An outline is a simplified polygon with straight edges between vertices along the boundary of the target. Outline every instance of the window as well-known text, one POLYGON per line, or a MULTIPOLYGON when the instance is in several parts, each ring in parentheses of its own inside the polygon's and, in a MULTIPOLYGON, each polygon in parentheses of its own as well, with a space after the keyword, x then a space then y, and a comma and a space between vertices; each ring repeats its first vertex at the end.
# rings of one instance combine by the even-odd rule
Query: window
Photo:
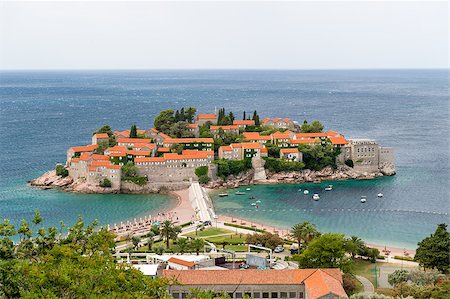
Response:
POLYGON ((240 292, 236 292, 235 294, 235 298, 243 298, 243 294, 240 292))
POLYGON ((272 292, 271 294, 271 298, 278 298, 278 293, 276 292, 272 292))
POLYGON ((180 298, 180 294, 177 292, 178 293, 173 293, 172 295, 174 299, 179 299, 180 298))
POLYGON ((181 296, 182 299, 187 299, 187 295, 189 294, 186 293, 182 293, 181 296))
POLYGON ((261 298, 261 293, 259 292, 254 292, 253 294, 253 298, 257 299, 260 298, 261 298))
POLYGON ((299 292, 299 298, 304 298, 304 296, 303 292, 299 292))
POLYGON ((263 292, 262 294, 262 298, 269 298, 269 293, 267 292, 263 292))
POLYGON ((280 298, 288 298, 287 293, 288 292, 280 292, 280 298))
POLYGON ((289 292, 289 298, 296 298, 296 292, 289 292))

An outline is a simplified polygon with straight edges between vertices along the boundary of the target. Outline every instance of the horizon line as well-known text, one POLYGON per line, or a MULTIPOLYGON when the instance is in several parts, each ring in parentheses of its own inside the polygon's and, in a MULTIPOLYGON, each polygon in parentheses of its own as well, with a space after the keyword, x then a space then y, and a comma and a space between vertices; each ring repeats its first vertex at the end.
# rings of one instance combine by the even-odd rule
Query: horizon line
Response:
POLYGON ((368 70, 445 70, 449 71, 450 67, 425 67, 421 68, 416 67, 408 68, 378 68, 373 68, 110 68, 60 68, 38 69, 29 69, 25 68, 21 69, 0 69, 0 72, 40 72, 75 71, 334 71, 347 70, 351 71, 368 70))

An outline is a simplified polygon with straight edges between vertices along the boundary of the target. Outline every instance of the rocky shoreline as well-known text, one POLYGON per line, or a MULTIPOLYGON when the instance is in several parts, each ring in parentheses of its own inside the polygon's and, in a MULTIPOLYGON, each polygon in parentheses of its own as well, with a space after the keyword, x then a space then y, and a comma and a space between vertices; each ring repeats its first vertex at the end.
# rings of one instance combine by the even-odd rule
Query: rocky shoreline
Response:
POLYGON ((284 184, 289 183, 293 184, 308 183, 319 183, 323 181, 352 180, 366 180, 384 176, 391 176, 396 174, 395 169, 393 165, 387 165, 378 171, 376 172, 371 172, 357 171, 350 167, 343 165, 334 170, 332 167, 327 167, 319 171, 307 170, 298 171, 273 173, 265 169, 267 179, 255 180, 254 171, 253 169, 237 176, 231 176, 224 180, 219 179, 211 182, 205 186, 210 189, 231 188, 236 188, 240 186, 259 184, 284 184))
MULTIPOLYGON (((231 188, 248 185, 259 184, 301 183, 319 183, 325 180, 355 180, 373 179, 378 177, 395 175, 395 169, 393 165, 386 165, 377 172, 365 172, 359 171, 347 166, 343 165, 335 169, 327 167, 319 171, 305 170, 294 172, 286 172, 272 173, 265 169, 266 179, 255 179, 255 173, 254 168, 237 176, 231 176, 226 180, 219 179, 209 182, 205 187, 210 189, 231 188)), ((130 182, 122 181, 120 190, 109 188, 105 188, 98 186, 89 184, 83 179, 74 180, 70 177, 64 177, 58 176, 54 170, 50 170, 38 178, 28 182, 31 186, 43 189, 58 189, 67 192, 73 192, 89 194, 143 194, 166 193, 185 189, 189 187, 189 182, 146 183, 143 187, 130 182)))

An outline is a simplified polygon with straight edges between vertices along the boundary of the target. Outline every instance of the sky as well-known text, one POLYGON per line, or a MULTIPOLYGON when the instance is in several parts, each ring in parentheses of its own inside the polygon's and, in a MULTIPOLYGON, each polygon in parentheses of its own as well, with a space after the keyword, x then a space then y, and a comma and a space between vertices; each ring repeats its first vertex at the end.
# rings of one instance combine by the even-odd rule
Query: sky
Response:
POLYGON ((398 2, 338 2, 130 2, 17 2, 1 1, 0 6, 0 70, 40 69, 351 69, 384 68, 448 68, 449 30, 448 1, 398 2))

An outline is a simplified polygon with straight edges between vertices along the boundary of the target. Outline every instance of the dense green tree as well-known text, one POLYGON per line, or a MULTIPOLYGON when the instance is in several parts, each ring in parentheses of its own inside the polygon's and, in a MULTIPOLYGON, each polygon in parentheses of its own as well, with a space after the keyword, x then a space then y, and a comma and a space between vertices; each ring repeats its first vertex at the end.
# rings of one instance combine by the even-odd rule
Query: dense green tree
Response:
POLYGON ((135 166, 133 162, 130 161, 121 167, 122 172, 122 176, 127 177, 133 177, 137 175, 138 168, 135 166))
POLYGON ((131 240, 133 244, 135 250, 137 250, 139 246, 140 241, 141 243, 141 238, 138 236, 133 236, 131 240))
POLYGON ((138 138, 137 129, 137 127, 134 123, 131 127, 129 137, 132 138, 138 138))
POLYGON ((200 184, 208 184, 210 181, 210 179, 208 175, 203 175, 198 178, 200 184))
POLYGON ((275 249, 276 246, 281 245, 284 243, 283 241, 278 235, 267 232, 266 232, 262 234, 259 233, 249 234, 246 236, 246 243, 255 245, 260 244, 265 247, 272 248, 270 249, 275 249))
POLYGON ((436 269, 444 273, 448 273, 450 268, 450 234, 447 230, 447 224, 442 223, 438 225, 435 233, 424 239, 418 243, 418 247, 414 259, 419 262, 420 265, 426 268, 436 269))
POLYGON ((246 120, 246 111, 244 111, 243 114, 243 120, 246 120))
POLYGON ((149 231, 146 235, 147 239, 147 244, 149 252, 150 251, 152 250, 152 247, 154 243, 154 237, 155 235, 153 231, 149 231))
POLYGON ((185 117, 184 121, 187 121, 189 123, 193 123, 194 119, 194 117, 197 111, 195 107, 190 107, 186 109, 185 117))
POLYGON ((176 243, 176 247, 175 248, 177 253, 183 254, 187 252, 188 252, 189 248, 190 248, 190 244, 188 240, 189 239, 183 238, 178 238, 176 243))
POLYGON ((205 242, 204 240, 200 238, 196 238, 196 239, 191 240, 190 245, 192 249, 196 252, 196 255, 199 255, 199 252, 204 248, 205 242))
POLYGON ((93 135, 96 134, 106 133, 107 134, 110 136, 113 135, 113 132, 110 126, 109 125, 105 125, 103 126, 99 129, 94 132, 93 135))
POLYGON ((302 170, 305 166, 304 162, 290 161, 285 159, 281 159, 269 157, 265 159, 266 163, 265 163, 264 167, 270 171, 272 172, 293 171, 298 171, 302 170))
POLYGON ((326 167, 329 166, 336 168, 336 158, 340 153, 340 149, 334 147, 328 140, 322 144, 310 145, 300 145, 299 150, 303 155, 303 161, 305 164, 305 168, 313 170, 321 170, 326 167))
POLYGON ((166 243, 166 248, 169 248, 170 244, 170 239, 175 240, 180 232, 181 232, 181 227, 179 226, 175 226, 173 222, 169 220, 165 220, 161 225, 160 228, 160 232, 161 236, 165 239, 166 243))
POLYGON ((294 225, 291 229, 291 236, 296 239, 300 247, 303 241, 303 243, 307 244, 316 237, 320 235, 320 233, 317 229, 315 225, 307 221, 302 222, 304 223, 299 223, 294 225))
POLYGON ((154 127, 158 130, 163 132, 167 134, 167 133, 170 129, 170 128, 174 123, 175 122, 174 117, 174 111, 170 109, 169 110, 165 110, 161 111, 154 121, 154 127))
POLYGON ((64 167, 65 166, 61 164, 57 164, 55 168, 56 174, 57 175, 63 177, 67 177, 69 173, 68 174, 68 170, 64 167))
POLYGON ((110 147, 110 141, 101 141, 97 143, 98 147, 94 150, 94 153, 98 154, 103 155, 105 150, 109 147, 110 147))
POLYGON ((207 175, 208 171, 208 166, 200 166, 195 169, 195 174, 199 177, 203 175, 207 175))
POLYGON ((235 120, 235 116, 234 116, 233 112, 230 111, 228 117, 232 125, 234 121, 235 120))
POLYGON ((315 120, 310 124, 305 120, 301 127, 301 131, 304 133, 315 133, 322 132, 324 127, 318 120, 315 120))
POLYGON ((356 236, 351 236, 346 242, 346 247, 347 251, 352 257, 354 259, 356 255, 361 255, 364 251, 366 247, 366 246, 363 240, 356 236))
POLYGON ((339 268, 345 272, 349 272, 351 268, 351 260, 346 255, 346 250, 345 245, 346 241, 343 234, 327 233, 313 239, 308 245, 305 251, 304 251, 299 255, 293 258, 299 262, 300 268, 339 268))
POLYGON ((403 283, 408 281, 409 272, 406 270, 395 270, 394 272, 388 275, 388 282, 393 286, 395 286, 399 284, 399 283, 403 283))
POLYGON ((260 119, 259 114, 258 116, 256 109, 253 114, 252 119, 253 120, 255 121, 255 126, 260 126, 260 119))
POLYGON ((104 188, 108 188, 112 186, 112 183, 109 179, 105 178, 100 182, 99 186, 104 188))
MULTIPOLYGON (((147 278, 139 271, 125 264, 116 264, 112 253, 114 249, 114 236, 104 228, 98 228, 96 222, 86 226, 80 217, 73 227, 69 228, 67 233, 55 238, 59 230, 55 227, 46 229, 41 227, 34 236, 32 228, 25 220, 17 230, 6 220, 0 223, 0 253, 6 252, 12 242, 11 238, 20 232, 20 239, 8 256, 2 255, 0 261, 0 298, 168 298, 167 286, 171 281, 159 278, 155 280, 147 278)), ((37 211, 32 223, 35 227, 43 220, 37 211)))

